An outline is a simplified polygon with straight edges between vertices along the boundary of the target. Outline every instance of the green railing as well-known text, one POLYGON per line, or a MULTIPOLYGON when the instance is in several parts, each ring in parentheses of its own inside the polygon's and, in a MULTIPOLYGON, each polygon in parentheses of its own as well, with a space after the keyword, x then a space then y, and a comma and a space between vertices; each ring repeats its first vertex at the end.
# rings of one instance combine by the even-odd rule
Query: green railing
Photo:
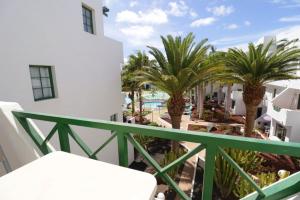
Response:
POLYGON ((35 113, 13 111, 13 114, 43 154, 50 153, 49 141, 57 131, 61 150, 66 152, 70 152, 70 147, 69 138, 70 136, 91 159, 98 159, 97 154, 110 142, 117 137, 119 158, 119 163, 121 166, 128 167, 128 155, 127 142, 129 141, 145 158, 156 170, 156 176, 160 176, 165 182, 173 188, 182 199, 190 199, 177 185, 170 177, 167 172, 175 166, 185 161, 202 150, 206 149, 204 172, 204 179, 202 193, 202 199, 207 200, 211 199, 213 188, 213 182, 215 167, 215 158, 217 154, 221 154, 233 167, 244 178, 255 188, 256 192, 243 199, 280 199, 288 196, 300 191, 298 182, 300 181, 300 174, 289 177, 275 186, 261 189, 255 182, 223 149, 231 147, 243 150, 251 150, 255 151, 300 157, 300 144, 270 141, 241 137, 222 135, 170 129, 153 127, 90 119, 84 119, 35 113), (161 167, 137 141, 133 137, 131 133, 178 141, 185 141, 198 143, 198 146, 167 166, 161 167), (106 130, 110 130, 114 132, 107 141, 93 152, 76 133, 70 126, 76 126, 106 130), (50 122, 56 123, 45 139, 41 137, 32 126, 28 119, 31 119, 50 122))

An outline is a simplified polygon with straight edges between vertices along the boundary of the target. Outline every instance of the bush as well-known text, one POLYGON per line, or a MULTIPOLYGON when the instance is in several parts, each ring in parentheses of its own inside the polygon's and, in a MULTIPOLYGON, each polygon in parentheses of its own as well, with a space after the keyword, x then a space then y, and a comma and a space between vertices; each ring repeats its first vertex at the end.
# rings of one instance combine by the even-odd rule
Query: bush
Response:
POLYGON ((161 126, 157 123, 155 122, 151 122, 147 125, 150 126, 159 127, 161 126))
MULTIPOLYGON (((226 198, 232 194, 236 187, 236 183, 237 183, 239 177, 239 173, 219 154, 216 156, 215 167, 215 172, 214 181, 219 190, 221 194, 222 198, 226 198)), ((260 167, 263 161, 264 160, 260 157, 259 157, 257 152, 251 151, 245 151, 237 149, 228 148, 223 150, 246 172, 252 171, 260 167)))
MULTIPOLYGON (((255 189, 250 185, 248 181, 242 178, 240 178, 237 184, 237 186, 235 190, 234 191, 234 195, 238 197, 238 198, 242 198, 251 193, 255 191, 255 189)), ((256 175, 257 179, 258 179, 257 182, 260 188, 262 188, 268 186, 273 183, 277 181, 277 178, 275 173, 261 173, 256 175)))
MULTIPOLYGON (((164 158, 160 163, 161 166, 165 166, 171 163, 186 153, 187 152, 183 149, 179 148, 176 152, 172 151, 165 153, 164 158)), ((177 177, 176 176, 178 173, 180 166, 181 165, 176 165, 178 166, 175 166, 166 173, 173 179, 177 177)))
POLYGON ((123 116, 126 117, 131 116, 131 110, 125 110, 127 111, 123 111, 123 116))
POLYGON ((202 116, 202 119, 206 121, 210 121, 211 120, 213 115, 212 111, 208 110, 205 110, 202 116))
POLYGON ((144 117, 149 114, 153 112, 151 111, 147 111, 143 110, 142 115, 144 117))
POLYGON ((155 138, 154 137, 139 135, 141 134, 134 134, 134 136, 133 136, 136 141, 141 145, 142 145, 144 149, 148 150, 148 147, 151 142, 155 140, 155 138))

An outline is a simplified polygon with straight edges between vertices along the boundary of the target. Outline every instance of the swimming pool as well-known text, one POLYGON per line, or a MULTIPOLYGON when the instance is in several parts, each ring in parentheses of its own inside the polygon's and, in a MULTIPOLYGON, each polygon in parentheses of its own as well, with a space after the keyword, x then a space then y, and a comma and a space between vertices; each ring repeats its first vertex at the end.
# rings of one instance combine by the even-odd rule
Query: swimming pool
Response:
MULTIPOLYGON (((143 108, 148 109, 158 109, 158 108, 163 106, 163 104, 169 97, 169 95, 163 92, 157 92, 153 94, 149 92, 144 92, 143 97, 143 108)), ((131 99, 126 96, 125 97, 125 103, 127 104, 131 103, 131 99)), ((138 98, 134 99, 136 100, 138 104, 138 98)))
POLYGON ((144 102, 144 103, 143 107, 149 109, 155 109, 162 106, 162 103, 160 102, 144 102))
POLYGON ((146 91, 143 95, 143 98, 150 100, 159 100, 157 99, 163 100, 167 100, 169 97, 169 95, 163 92, 157 92, 153 94, 148 92, 147 94, 146 91))

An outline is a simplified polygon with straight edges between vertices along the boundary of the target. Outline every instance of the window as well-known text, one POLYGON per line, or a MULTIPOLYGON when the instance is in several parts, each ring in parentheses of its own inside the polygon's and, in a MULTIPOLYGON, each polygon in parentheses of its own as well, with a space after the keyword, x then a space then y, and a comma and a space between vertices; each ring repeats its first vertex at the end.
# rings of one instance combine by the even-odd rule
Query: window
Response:
POLYGON ((30 73, 32 85, 33 93, 35 102, 36 101, 46 99, 54 98, 55 97, 53 84, 51 68, 50 66, 30 66, 30 73))
POLYGON ((273 98, 277 97, 276 96, 277 89, 275 88, 273 91, 273 98))
POLYGON ((116 121, 114 122, 118 121, 118 114, 114 114, 110 116, 110 121, 116 121))
POLYGON ((88 32, 89 33, 94 34, 93 21, 92 10, 84 6, 82 6, 83 19, 84 31, 88 32))
MULTIPOLYGON (((117 113, 110 116, 110 121, 112 121, 117 122, 118 120, 118 114, 117 113)), ((111 134, 115 133, 113 132, 115 131, 111 131, 111 134)))
POLYGON ((236 101, 234 100, 232 100, 232 103, 231 108, 234 109, 235 107, 235 105, 236 101))
POLYGON ((276 127, 275 134, 277 137, 283 141, 285 141, 287 129, 279 124, 277 123, 276 122, 276 127))

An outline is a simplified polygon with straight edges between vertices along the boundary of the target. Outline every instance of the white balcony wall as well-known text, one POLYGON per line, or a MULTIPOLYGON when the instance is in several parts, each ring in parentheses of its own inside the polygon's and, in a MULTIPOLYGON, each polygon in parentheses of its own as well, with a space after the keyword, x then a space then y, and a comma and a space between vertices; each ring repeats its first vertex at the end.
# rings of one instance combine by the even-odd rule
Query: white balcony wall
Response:
POLYGON ((300 125, 299 121, 300 117, 300 111, 298 110, 293 110, 276 107, 273 106, 272 102, 269 102, 268 107, 267 114, 272 117, 271 125, 270 129, 270 133, 273 137, 275 134, 276 124, 278 123, 286 128, 287 132, 286 133, 286 137, 285 141, 298 142, 300 142, 300 125))
POLYGON ((293 110, 297 109, 298 98, 300 91, 292 88, 288 88, 283 91, 277 96, 272 100, 272 103, 277 106, 281 108, 291 109, 293 110))
MULTIPOLYGON (((0 125, 1 129, 0 138, 0 145, 9 164, 12 170, 14 170, 38 158, 42 155, 38 149, 34 147, 34 143, 19 123, 14 117, 12 113, 13 110, 18 110, 22 111, 22 108, 16 103, 0 102, 0 125)), ((29 122, 41 136, 42 136, 41 132, 37 128, 32 122, 29 122)), ((54 151, 53 147, 50 148, 54 151)))
POLYGON ((240 84, 233 84, 232 89, 232 91, 237 91, 238 90, 242 91, 243 90, 243 86, 240 84))
POLYGON ((236 101, 235 102, 234 107, 232 109, 232 114, 235 115, 245 115, 246 111, 245 105, 243 99, 243 91, 239 91, 235 90, 236 91, 232 91, 231 96, 232 100, 236 101))
POLYGON ((270 116, 274 119, 281 124, 285 126, 287 125, 287 114, 288 110, 286 109, 280 109, 279 107, 275 107, 275 109, 272 102, 270 102, 268 103, 267 114, 270 116))

